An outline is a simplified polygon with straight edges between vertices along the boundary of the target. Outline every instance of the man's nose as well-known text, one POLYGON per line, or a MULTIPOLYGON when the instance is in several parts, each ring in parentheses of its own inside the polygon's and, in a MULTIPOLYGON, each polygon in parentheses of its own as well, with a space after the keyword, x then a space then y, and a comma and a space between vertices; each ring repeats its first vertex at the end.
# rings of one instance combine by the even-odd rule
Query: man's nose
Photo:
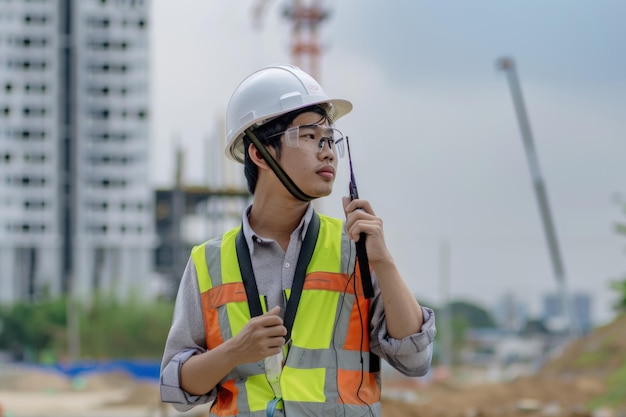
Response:
POLYGON ((318 151, 321 153, 325 153, 329 152, 334 158, 334 150, 331 144, 331 139, 329 138, 324 138, 324 137, 320 139, 319 146, 320 150, 318 151))

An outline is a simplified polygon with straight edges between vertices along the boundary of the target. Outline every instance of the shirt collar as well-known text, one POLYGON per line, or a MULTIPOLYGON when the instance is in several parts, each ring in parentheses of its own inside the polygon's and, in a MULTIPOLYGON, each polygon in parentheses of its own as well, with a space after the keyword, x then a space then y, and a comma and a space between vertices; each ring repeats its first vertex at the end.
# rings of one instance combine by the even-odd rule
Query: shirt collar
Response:
MULTIPOLYGON (((254 243, 269 242, 274 241, 271 239, 265 238, 256 234, 250 225, 248 217, 252 207, 250 204, 243 212, 242 221, 242 225, 243 233, 245 238, 251 255, 254 253, 254 243)), ((292 233, 292 238, 295 233, 302 242, 304 240, 308 226, 312 218, 314 210, 313 205, 309 203, 305 212, 299 224, 292 233)))

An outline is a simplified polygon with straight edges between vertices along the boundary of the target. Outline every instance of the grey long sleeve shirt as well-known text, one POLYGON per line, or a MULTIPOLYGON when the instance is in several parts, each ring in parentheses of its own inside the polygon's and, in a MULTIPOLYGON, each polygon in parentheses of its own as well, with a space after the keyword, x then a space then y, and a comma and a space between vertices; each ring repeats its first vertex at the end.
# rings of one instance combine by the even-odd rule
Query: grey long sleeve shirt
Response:
MULTIPOLYGON (((173 403, 176 409, 183 411, 214 400, 217 393, 216 387, 205 395, 198 396, 187 394, 180 386, 180 366, 192 356, 207 351, 202 311, 202 305, 195 265, 189 260, 182 277, 176 300, 172 324, 167 340, 161 366, 160 388, 162 401, 173 403)), ((283 312, 286 304, 283 290, 291 288, 298 255, 310 220, 313 214, 313 208, 310 204, 300 224, 293 232, 286 252, 273 240, 258 236, 251 228, 248 219, 249 207, 243 214, 243 230, 250 252, 254 272, 259 293, 265 296, 268 310, 279 304, 283 312)), ((370 306, 370 351, 378 355, 399 371, 410 376, 418 376, 426 374, 430 368, 432 356, 432 347, 436 332, 434 314, 431 309, 422 307, 424 321, 421 331, 400 340, 388 336, 382 299, 377 279, 374 274, 373 281, 375 296, 370 306)))

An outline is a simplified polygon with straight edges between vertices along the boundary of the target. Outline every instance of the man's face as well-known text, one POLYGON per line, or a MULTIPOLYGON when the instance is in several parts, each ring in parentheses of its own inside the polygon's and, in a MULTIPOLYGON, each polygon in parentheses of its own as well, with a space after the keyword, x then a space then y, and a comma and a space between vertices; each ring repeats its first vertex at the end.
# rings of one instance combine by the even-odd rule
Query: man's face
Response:
POLYGON ((292 129, 281 136, 282 148, 279 163, 285 171, 303 192, 314 197, 323 197, 330 194, 335 180, 338 156, 336 149, 337 145, 332 142, 336 138, 328 122, 318 114, 313 112, 307 112, 297 116, 288 128, 301 127, 297 129, 292 129))

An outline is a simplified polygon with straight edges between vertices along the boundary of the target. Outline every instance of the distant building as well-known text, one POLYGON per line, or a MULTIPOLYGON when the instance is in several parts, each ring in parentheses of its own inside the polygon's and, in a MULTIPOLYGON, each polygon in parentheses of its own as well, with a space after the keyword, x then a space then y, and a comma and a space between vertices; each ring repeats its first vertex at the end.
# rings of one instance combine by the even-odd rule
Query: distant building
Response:
POLYGON ((495 320, 500 328, 509 331, 517 332, 524 328, 528 320, 528 311, 527 306, 516 297, 514 293, 505 293, 499 300, 492 313, 495 320))
POLYGON ((548 360, 561 350, 571 340, 566 333, 555 333, 546 328, 541 320, 529 319, 521 330, 513 330, 501 328, 495 329, 468 329, 464 335, 464 345, 461 352, 461 360, 463 364, 485 368, 490 370, 491 377, 498 380, 513 378, 522 375, 529 375, 534 373, 548 360))
MULTIPOLYGON (((573 317, 578 327, 576 330, 582 334, 586 334, 593 328, 592 309, 592 299, 590 294, 585 293, 570 294, 569 302, 572 309, 573 317)), ((552 293, 544 295, 543 306, 543 319, 547 324, 556 323, 557 328, 560 325, 565 326, 565 320, 566 314, 563 313, 561 298, 556 294, 552 293)))
POLYGON ((580 331, 585 334, 592 330, 593 326, 592 305, 592 298, 590 294, 586 293, 578 293, 574 294, 572 302, 573 306, 574 316, 579 326, 580 331))
POLYGON ((97 290, 124 297, 134 293, 141 297, 152 296, 153 252, 157 242, 154 226, 154 196, 149 183, 149 20, 150 2, 145 0, 0 0, 0 303, 32 299, 46 289, 53 295, 71 291, 82 300, 87 300, 97 290))

